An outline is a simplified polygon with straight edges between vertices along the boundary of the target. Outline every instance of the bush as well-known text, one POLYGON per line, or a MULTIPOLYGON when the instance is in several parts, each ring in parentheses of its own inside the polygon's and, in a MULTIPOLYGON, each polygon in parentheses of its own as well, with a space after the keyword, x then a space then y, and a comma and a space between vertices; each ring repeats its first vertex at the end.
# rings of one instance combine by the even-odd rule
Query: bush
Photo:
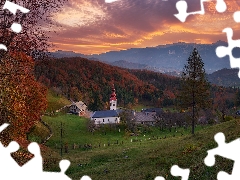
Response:
POLYGON ((231 116, 226 116, 225 118, 225 122, 232 120, 233 120, 233 117, 231 116))

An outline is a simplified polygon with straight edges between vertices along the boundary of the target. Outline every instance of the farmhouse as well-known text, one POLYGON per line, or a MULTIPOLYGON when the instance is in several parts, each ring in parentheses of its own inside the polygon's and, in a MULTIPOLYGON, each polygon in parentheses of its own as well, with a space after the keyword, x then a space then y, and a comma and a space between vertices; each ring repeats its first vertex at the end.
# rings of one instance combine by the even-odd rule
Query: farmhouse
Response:
POLYGON ((117 109, 117 100, 114 85, 112 88, 112 93, 110 97, 110 110, 100 111, 96 111, 92 114, 91 119, 96 125, 99 124, 105 124, 118 123, 120 122, 119 111, 117 109))
POLYGON ((145 109, 140 112, 134 112, 134 117, 136 124, 142 124, 154 126, 156 122, 156 118, 155 118, 157 114, 162 112, 162 109, 160 108, 151 108, 149 109, 145 109))
POLYGON ((77 102, 74 102, 70 105, 69 110, 70 113, 77 114, 80 116, 81 116, 85 115, 87 106, 86 105, 86 104, 81 101, 77 102))

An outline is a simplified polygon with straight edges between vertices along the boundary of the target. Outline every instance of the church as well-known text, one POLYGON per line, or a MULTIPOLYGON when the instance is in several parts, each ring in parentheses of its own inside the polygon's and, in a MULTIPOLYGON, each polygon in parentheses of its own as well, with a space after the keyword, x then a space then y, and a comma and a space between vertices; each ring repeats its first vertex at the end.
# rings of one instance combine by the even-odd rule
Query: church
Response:
POLYGON ((101 124, 113 124, 120 123, 119 111, 117 109, 117 101, 115 89, 113 84, 112 91, 110 98, 110 110, 99 111, 95 111, 91 117, 91 119, 96 125, 101 124))

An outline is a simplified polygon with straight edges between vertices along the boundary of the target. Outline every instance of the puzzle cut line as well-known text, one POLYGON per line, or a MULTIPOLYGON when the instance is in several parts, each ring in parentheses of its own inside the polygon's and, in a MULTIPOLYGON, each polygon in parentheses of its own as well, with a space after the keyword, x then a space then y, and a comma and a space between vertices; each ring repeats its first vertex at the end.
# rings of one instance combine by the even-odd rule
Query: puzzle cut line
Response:
MULTIPOLYGON (((70 164, 71 163, 67 160, 61 160, 59 164, 59 166, 61 170, 60 172, 49 172, 43 171, 43 160, 41 154, 40 148, 38 144, 34 142, 30 143, 28 147, 28 151, 34 155, 34 157, 21 167, 22 166, 19 166, 17 162, 12 158, 11 153, 15 152, 19 150, 19 145, 17 142, 13 141, 6 147, 4 147, 0 141, 0 160, 1 178, 14 179, 19 178, 17 179, 33 180, 31 179, 43 180, 41 179, 50 180, 54 179, 63 180, 71 180, 65 173, 68 168, 69 168, 70 164)), ((0 132, 1 132, 10 125, 6 123, 0 126, 0 132)), ((84 176, 80 179, 83 180, 90 180, 92 179, 88 176, 84 176)))
POLYGON ((217 179, 220 180, 238 180, 240 177, 240 173, 239 168, 240 170, 240 158, 239 154, 240 150, 240 138, 239 138, 228 143, 225 142, 225 136, 224 134, 220 132, 221 133, 217 133, 214 138, 218 145, 218 147, 207 151, 208 155, 207 156, 204 160, 204 163, 208 166, 213 166, 215 163, 215 156, 217 155, 234 161, 232 172, 232 174, 231 175, 223 171, 220 171, 217 176, 217 179))
MULTIPOLYGON (((176 9, 178 10, 178 14, 174 14, 174 16, 180 20, 181 22, 185 22, 187 17, 190 15, 200 14, 201 15, 205 14, 204 3, 204 2, 208 2, 212 0, 201 0, 200 4, 201 6, 201 7, 200 11, 191 12, 187 12, 188 6, 187 2, 185 0, 181 0, 176 3, 176 9)), ((227 8, 226 4, 224 0, 217 0, 216 5, 216 10, 221 13, 225 12, 227 8)))

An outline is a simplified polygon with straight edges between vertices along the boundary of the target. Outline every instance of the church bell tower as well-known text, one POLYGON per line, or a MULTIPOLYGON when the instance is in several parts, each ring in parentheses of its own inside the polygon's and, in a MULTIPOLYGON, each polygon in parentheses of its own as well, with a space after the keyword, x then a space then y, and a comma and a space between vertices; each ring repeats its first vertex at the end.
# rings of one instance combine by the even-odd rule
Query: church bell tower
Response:
POLYGON ((110 97, 110 110, 116 110, 117 108, 117 100, 114 86, 113 84, 112 89, 112 93, 110 97))

